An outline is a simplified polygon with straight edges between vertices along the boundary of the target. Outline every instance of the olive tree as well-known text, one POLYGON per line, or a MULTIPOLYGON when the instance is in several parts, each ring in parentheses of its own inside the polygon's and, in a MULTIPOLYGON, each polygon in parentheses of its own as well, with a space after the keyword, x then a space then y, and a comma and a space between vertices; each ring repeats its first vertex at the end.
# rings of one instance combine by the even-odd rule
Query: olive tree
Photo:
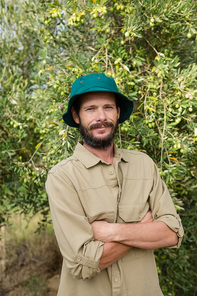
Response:
POLYGON ((62 115, 66 109, 72 83, 80 76, 94 72, 102 72, 114 78, 120 91, 134 101, 134 111, 130 119, 119 126, 116 143, 119 147, 142 151, 150 155, 157 164, 162 178, 166 182, 176 207, 181 216, 185 231, 185 236, 181 249, 163 249, 155 252, 157 260, 161 286, 165 295, 190 295, 196 291, 196 222, 197 176, 196 165, 197 153, 196 144, 197 130, 196 75, 197 71, 196 58, 197 33, 196 28, 197 2, 182 0, 161 1, 155 0, 129 1, 125 0, 115 1, 96 0, 66 1, 61 0, 47 1, 6 1, 1 2, 1 70, 1 85, 0 89, 1 119, 1 186, 2 196, 0 205, 1 223, 5 223, 10 208, 15 208, 31 214, 41 211, 43 215, 40 227, 50 219, 48 202, 44 186, 48 170, 64 158, 71 155, 79 138, 78 131, 65 125, 62 120, 62 115))

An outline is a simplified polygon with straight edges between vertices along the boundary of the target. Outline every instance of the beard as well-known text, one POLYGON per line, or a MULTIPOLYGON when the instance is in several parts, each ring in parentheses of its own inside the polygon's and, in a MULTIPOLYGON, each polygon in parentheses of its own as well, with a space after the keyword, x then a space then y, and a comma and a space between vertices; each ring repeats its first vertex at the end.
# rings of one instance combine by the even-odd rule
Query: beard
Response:
POLYGON ((103 122, 95 124, 92 124, 89 129, 84 126, 81 122, 81 120, 80 119, 79 126, 79 130, 84 143, 95 149, 106 149, 110 147, 114 141, 114 138, 118 128, 118 120, 117 120, 115 125, 111 122, 103 122), (105 127, 111 127, 111 129, 110 134, 103 138, 96 137, 95 138, 91 132, 94 128, 99 128, 104 126, 105 127))

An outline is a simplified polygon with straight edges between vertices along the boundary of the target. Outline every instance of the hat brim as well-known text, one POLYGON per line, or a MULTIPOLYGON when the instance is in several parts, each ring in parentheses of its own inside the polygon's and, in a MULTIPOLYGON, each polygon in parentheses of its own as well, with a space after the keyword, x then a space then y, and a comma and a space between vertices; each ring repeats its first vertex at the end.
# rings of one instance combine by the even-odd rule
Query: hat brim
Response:
POLYGON ((70 98, 67 111, 63 114, 63 119, 67 125, 71 126, 72 127, 78 128, 79 125, 73 120, 71 109, 76 99, 81 95, 85 93, 94 92, 109 92, 114 93, 118 101, 118 104, 120 108, 120 114, 119 123, 121 123, 128 119, 130 116, 133 110, 133 101, 129 99, 125 96, 119 92, 109 91, 109 89, 100 88, 96 87, 96 89, 92 88, 91 89, 81 93, 76 95, 71 98, 70 98))

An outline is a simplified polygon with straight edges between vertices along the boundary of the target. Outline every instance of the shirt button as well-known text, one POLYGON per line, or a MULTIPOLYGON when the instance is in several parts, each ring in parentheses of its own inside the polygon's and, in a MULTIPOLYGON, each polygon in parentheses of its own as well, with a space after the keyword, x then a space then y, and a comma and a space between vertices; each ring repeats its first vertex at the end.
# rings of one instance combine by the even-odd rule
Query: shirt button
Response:
POLYGON ((115 281, 117 283, 119 280, 116 276, 114 279, 114 283, 115 281))
POLYGON ((77 261, 80 262, 81 260, 80 256, 79 258, 78 256, 77 261))
POLYGON ((112 171, 108 172, 112 175, 115 173, 112 171))

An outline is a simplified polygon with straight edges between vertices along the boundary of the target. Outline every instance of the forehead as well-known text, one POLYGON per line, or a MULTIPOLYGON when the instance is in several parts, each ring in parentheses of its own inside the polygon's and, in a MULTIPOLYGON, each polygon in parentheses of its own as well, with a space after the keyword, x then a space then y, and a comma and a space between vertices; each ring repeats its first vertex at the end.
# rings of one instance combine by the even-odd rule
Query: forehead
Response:
POLYGON ((111 104, 115 103, 115 97, 114 93, 108 92, 89 92, 91 93, 87 93, 80 96, 81 102, 81 107, 82 105, 101 104, 99 103, 106 104, 111 104))

